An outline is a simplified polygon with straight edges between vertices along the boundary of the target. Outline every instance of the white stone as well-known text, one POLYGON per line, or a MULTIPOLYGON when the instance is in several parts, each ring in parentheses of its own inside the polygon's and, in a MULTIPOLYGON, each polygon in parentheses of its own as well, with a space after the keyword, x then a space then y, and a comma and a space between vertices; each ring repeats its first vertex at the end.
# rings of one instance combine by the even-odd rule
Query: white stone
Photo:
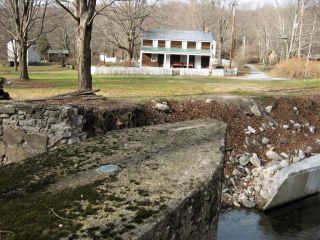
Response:
POLYGON ((292 162, 296 163, 300 161, 301 160, 300 157, 296 156, 294 158, 293 156, 292 162))
POLYGON ((239 159, 239 163, 241 166, 245 166, 249 163, 250 159, 250 155, 246 153, 242 155, 239 159))
POLYGON ((283 158, 282 156, 277 153, 278 152, 273 151, 273 148, 270 149, 270 150, 266 152, 266 157, 271 160, 277 160, 275 161, 279 160, 282 160, 283 158))
POLYGON ((253 153, 253 154, 250 159, 250 162, 254 165, 252 166, 259 167, 261 166, 261 162, 259 158, 256 153, 253 153))
POLYGON ((160 103, 158 103, 155 105, 156 109, 157 109, 164 112, 169 112, 170 111, 170 107, 168 105, 160 103))
POLYGON ((255 106, 251 106, 250 109, 253 114, 258 117, 262 116, 261 115, 261 113, 258 107, 259 106, 253 105, 255 106))
POLYGON ((309 130, 311 134, 315 134, 315 127, 314 126, 310 126, 309 129, 309 130))
POLYGON ((265 110, 269 115, 271 112, 273 107, 271 106, 267 106, 265 109, 265 110))
POLYGON ((265 136, 262 140, 263 145, 264 144, 267 144, 271 141, 267 138, 265 136))
POLYGON ((304 159, 306 156, 305 157, 305 152, 303 150, 299 149, 298 154, 298 155, 300 159, 304 159))
POLYGON ((249 130, 247 131, 251 131, 249 132, 253 134, 256 133, 256 130, 250 126, 249 125, 247 129, 249 130))
POLYGON ((288 159, 289 157, 286 153, 283 152, 279 154, 284 158, 288 159))
POLYGON ((210 103, 214 101, 213 99, 209 98, 207 100, 206 98, 206 103, 210 103))
POLYGON ((295 129, 300 129, 301 128, 301 124, 297 123, 294 123, 293 126, 295 129))
POLYGON ((240 175, 241 174, 240 171, 239 171, 236 169, 234 169, 232 173, 233 176, 240 175))
POLYGON ((255 203, 254 202, 247 199, 245 200, 243 200, 242 203, 244 207, 249 208, 254 208, 255 207, 255 203))
POLYGON ((285 130, 289 129, 289 125, 283 125, 283 129, 287 129, 285 130))
POLYGON ((257 168, 253 168, 251 172, 252 172, 252 175, 256 177, 259 176, 262 169, 261 167, 255 167, 257 168))

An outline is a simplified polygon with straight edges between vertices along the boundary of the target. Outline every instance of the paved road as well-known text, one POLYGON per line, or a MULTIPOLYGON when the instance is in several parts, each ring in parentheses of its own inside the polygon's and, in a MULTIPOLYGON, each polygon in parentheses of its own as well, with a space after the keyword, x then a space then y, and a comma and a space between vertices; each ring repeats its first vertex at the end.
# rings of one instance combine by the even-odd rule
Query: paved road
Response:
POLYGON ((254 65, 250 64, 245 65, 250 69, 250 74, 246 75, 247 76, 238 77, 238 79, 253 80, 263 80, 267 81, 274 80, 286 80, 283 78, 274 78, 270 77, 263 72, 257 69, 254 65))

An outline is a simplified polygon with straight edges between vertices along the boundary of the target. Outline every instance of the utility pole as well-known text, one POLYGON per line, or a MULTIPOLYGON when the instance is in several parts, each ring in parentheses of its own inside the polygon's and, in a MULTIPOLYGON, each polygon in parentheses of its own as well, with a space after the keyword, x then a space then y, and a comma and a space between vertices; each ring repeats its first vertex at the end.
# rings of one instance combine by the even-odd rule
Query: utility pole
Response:
POLYGON ((232 22, 231 37, 231 42, 230 57, 230 64, 229 66, 231 70, 232 65, 233 53, 234 43, 234 39, 235 23, 235 8, 236 4, 234 2, 232 5, 232 22))
POLYGON ((302 35, 303 25, 304 9, 304 0, 301 0, 300 13, 300 29, 299 33, 298 46, 298 57, 300 60, 301 56, 302 40, 302 35))

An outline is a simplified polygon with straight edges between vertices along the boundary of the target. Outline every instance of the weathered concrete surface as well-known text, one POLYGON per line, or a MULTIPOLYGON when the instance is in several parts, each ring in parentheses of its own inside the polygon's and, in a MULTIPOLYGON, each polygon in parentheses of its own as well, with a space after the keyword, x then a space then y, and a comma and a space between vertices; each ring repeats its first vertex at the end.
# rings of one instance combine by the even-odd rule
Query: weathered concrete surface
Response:
POLYGON ((216 235, 223 169, 224 144, 226 132, 226 123, 209 120, 198 120, 141 128, 136 128, 110 132, 105 136, 91 139, 76 145, 62 147, 56 150, 33 157, 22 162, 9 164, 0 168, 0 229, 7 232, 2 234, 3 239, 59 239, 63 238, 96 239, 182 239, 215 239, 216 235), (117 164, 121 169, 115 174, 96 173, 97 167, 106 164, 117 164))
POLYGON ((265 191, 267 191, 270 197, 262 209, 267 210, 281 205, 319 192, 320 188, 320 155, 318 155, 302 161, 289 166, 286 166, 273 176, 273 180, 271 184, 265 186, 265 191))

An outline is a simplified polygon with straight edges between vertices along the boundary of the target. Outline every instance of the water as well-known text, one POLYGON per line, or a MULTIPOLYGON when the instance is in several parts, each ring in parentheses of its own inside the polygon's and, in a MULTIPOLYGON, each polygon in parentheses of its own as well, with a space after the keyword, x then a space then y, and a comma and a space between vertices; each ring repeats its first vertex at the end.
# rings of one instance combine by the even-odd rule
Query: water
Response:
POLYGON ((218 230, 218 240, 320 240, 320 194, 317 195, 299 202, 291 204, 287 206, 267 213, 263 213, 253 210, 233 210, 225 213, 220 216, 218 230))

